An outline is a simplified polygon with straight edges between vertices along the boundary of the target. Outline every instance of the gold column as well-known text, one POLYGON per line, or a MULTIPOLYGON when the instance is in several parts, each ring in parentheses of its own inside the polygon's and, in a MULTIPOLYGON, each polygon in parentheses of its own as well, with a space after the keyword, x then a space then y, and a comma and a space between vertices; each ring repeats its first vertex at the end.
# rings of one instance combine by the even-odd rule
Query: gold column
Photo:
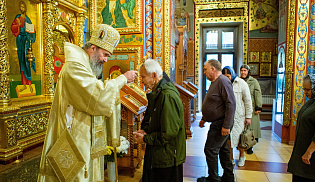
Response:
POLYGON ((77 39, 76 42, 79 47, 83 47, 84 43, 84 28, 85 14, 84 12, 80 12, 75 16, 77 16, 77 20, 76 33, 77 37, 75 38, 77 39))
POLYGON ((43 37, 44 55, 44 93, 46 97, 51 98, 53 97, 54 93, 54 70, 53 43, 53 36, 52 38, 53 32, 53 28, 54 22, 53 17, 53 5, 54 1, 52 0, 40 0, 43 4, 43 33, 44 39, 43 37))
POLYGON ((295 19, 296 11, 295 13, 296 6, 296 2, 295 0, 291 0, 289 1, 288 2, 288 7, 287 34, 287 45, 286 58, 285 85, 284 103, 283 120, 283 125, 285 126, 289 126, 292 121, 291 112, 291 107, 293 102, 292 99, 293 79, 293 73, 294 75, 293 69, 293 65, 295 46, 294 41, 296 36, 295 35, 295 30, 294 32, 295 26, 295 19))
POLYGON ((0 0, 0 107, 3 106, 9 105, 10 101, 10 95, 9 74, 10 70, 9 59, 8 49, 7 38, 8 32, 7 25, 7 17, 6 4, 6 0, 0 0))

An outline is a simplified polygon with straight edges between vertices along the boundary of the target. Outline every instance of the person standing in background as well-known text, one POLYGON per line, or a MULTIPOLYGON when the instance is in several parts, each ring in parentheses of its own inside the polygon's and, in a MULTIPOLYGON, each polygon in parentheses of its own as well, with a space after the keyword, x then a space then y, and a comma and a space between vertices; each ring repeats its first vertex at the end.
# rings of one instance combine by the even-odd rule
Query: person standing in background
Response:
MULTIPOLYGON (((256 141, 258 142, 258 138, 261 138, 260 119, 259 113, 262 111, 262 95, 260 86, 258 81, 250 75, 250 67, 247 65, 242 65, 240 68, 240 70, 241 78, 247 82, 251 94, 252 106, 253 110, 251 122, 250 129, 253 129, 256 141)), ((252 147, 247 150, 247 154, 251 154, 253 153, 253 149, 252 147)))
MULTIPOLYGON (((244 129, 245 124, 246 125, 250 125, 251 121, 252 113, 252 104, 251 97, 248 85, 247 84, 243 79, 239 78, 232 67, 228 66, 227 66, 222 69, 222 74, 228 77, 231 81, 233 85, 233 89, 236 101, 236 109, 235 113, 233 129, 230 134, 230 138, 229 142, 230 146, 230 151, 232 163, 234 164, 233 149, 234 148, 238 146, 240 135, 244 129)), ((240 153, 238 164, 238 166, 244 166, 245 164, 245 150, 240 148, 238 148, 238 149, 240 153)))

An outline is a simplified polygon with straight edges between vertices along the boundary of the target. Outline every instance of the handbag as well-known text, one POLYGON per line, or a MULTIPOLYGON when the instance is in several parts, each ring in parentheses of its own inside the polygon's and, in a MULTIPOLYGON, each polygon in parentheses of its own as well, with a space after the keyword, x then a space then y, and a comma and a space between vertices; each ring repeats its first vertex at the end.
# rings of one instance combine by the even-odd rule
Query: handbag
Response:
POLYGON ((244 128, 244 129, 240 135, 238 146, 239 148, 247 150, 248 149, 254 146, 257 142, 255 139, 254 132, 252 129, 248 129, 248 125, 247 124, 244 128))

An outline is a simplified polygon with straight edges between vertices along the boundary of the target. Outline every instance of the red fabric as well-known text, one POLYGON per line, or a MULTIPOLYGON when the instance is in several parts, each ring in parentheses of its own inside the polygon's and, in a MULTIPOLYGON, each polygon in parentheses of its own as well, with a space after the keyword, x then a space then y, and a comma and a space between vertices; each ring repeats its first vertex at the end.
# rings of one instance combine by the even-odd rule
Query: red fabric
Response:
POLYGON ((14 36, 17 37, 20 33, 20 28, 23 28, 25 25, 25 18, 21 17, 15 19, 14 20, 11 26, 11 30, 14 36), (22 25, 19 25, 17 19, 19 19, 21 24, 22 25))
POLYGON ((23 71, 21 74, 21 79, 22 85, 31 85, 31 81, 27 79, 26 78, 24 75, 23 71))
POLYGON ((57 74, 59 74, 61 70, 64 63, 61 59, 55 56, 54 59, 54 69, 57 74))

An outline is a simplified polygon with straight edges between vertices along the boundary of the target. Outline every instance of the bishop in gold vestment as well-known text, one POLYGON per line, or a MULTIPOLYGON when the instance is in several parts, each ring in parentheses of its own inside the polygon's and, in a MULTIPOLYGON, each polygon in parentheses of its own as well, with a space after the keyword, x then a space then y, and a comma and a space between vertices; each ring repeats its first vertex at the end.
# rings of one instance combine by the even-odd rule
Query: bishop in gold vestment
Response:
POLYGON ((137 75, 137 71, 128 71, 115 79, 103 82, 96 78, 101 71, 99 69, 111 54, 118 43, 120 37, 118 32, 113 28, 107 25, 101 25, 97 26, 92 34, 88 47, 83 49, 71 43, 65 43, 65 63, 60 73, 52 105, 40 166, 38 181, 104 181, 104 161, 103 156, 107 153, 106 149, 106 145, 119 146, 120 116, 120 95, 119 90, 128 82, 132 82, 137 75))

